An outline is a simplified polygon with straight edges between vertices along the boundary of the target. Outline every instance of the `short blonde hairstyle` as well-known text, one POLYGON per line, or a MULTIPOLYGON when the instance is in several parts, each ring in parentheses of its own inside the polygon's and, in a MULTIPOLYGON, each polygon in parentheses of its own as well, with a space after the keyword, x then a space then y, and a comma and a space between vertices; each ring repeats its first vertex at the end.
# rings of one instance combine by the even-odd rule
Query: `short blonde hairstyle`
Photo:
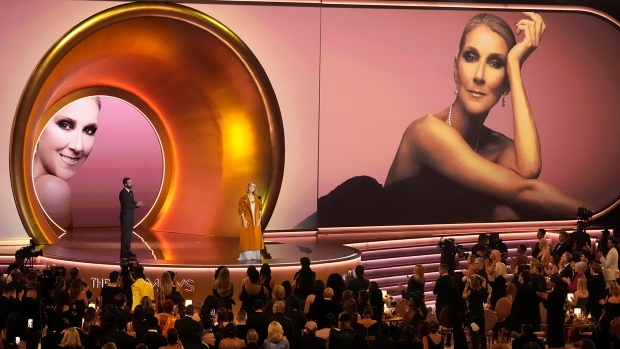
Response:
POLYGON ((267 339, 271 342, 273 343, 277 343, 283 340, 284 336, 283 330, 282 327, 279 322, 275 321, 273 321, 269 324, 268 329, 268 335, 267 339))
POLYGON ((286 294, 284 287, 281 285, 275 285, 272 291, 272 297, 275 299, 284 299, 284 298, 286 294))

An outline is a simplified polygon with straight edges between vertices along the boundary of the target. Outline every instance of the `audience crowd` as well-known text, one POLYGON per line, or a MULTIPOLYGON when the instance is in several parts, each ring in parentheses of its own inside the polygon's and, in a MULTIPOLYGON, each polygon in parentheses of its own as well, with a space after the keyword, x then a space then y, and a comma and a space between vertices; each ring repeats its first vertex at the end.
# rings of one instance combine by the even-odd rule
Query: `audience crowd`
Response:
MULTIPOLYGON (((493 333, 499 343, 511 343, 512 348, 549 347, 565 347, 566 323, 579 322, 588 326, 592 334, 584 346, 593 345, 597 348, 620 348, 618 338, 610 333, 611 322, 620 316, 620 287, 618 283, 618 239, 606 231, 595 245, 584 230, 569 234, 561 230, 555 245, 547 238, 545 229, 540 229, 529 253, 526 245, 519 245, 515 255, 509 256, 507 247, 496 234, 481 234, 463 269, 452 272, 447 264, 440 264, 438 278, 429 282, 423 265, 415 265, 407 283, 399 286, 403 304, 402 321, 389 321, 393 314, 384 307, 397 305, 383 295, 377 283, 366 278, 361 264, 344 276, 334 272, 325 280, 318 279, 307 257, 301 258, 299 270, 288 280, 278 283, 267 264, 247 267, 246 276, 238 286, 232 283, 228 267, 222 266, 215 271, 212 291, 203 301, 187 305, 174 280, 176 274, 171 271, 163 273, 157 290, 147 280, 142 266, 133 264, 111 273, 108 282, 95 300, 79 269, 74 267, 66 277, 28 270, 19 259, 9 267, 7 279, 0 284, 0 349, 160 349, 235 349, 246 348, 341 349, 442 348, 452 345, 456 348, 487 348, 486 310, 509 305, 509 315, 496 324, 493 333), (427 308, 425 291, 435 294, 435 308, 427 308)), ((0 269, 0 281, 5 279, 0 269)))

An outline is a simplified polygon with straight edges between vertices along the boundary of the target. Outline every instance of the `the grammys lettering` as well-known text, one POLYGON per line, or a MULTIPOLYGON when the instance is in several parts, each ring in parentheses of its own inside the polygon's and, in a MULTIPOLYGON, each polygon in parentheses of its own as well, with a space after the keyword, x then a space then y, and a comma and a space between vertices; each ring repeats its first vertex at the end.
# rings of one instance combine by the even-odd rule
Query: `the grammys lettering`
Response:
MULTIPOLYGON (((194 279, 183 279, 180 281, 176 281, 177 289, 181 290, 186 293, 193 293, 195 289, 194 285, 194 279)), ((109 279, 106 278, 102 279, 96 278, 91 278, 91 282, 92 284, 91 288, 96 289, 102 288, 105 284, 109 283, 109 279)), ((159 289, 160 281, 158 278, 153 281, 147 278, 146 280, 153 285, 154 288, 158 290, 159 289)))

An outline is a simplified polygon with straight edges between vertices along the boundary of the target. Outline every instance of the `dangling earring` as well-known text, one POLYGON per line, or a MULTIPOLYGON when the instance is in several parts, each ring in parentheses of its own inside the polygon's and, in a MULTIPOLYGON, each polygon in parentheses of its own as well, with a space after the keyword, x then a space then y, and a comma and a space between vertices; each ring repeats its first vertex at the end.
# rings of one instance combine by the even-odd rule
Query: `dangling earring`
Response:
POLYGON ((505 107, 505 97, 507 94, 507 92, 504 92, 502 95, 502 107, 505 107))
POLYGON ((455 82, 454 96, 458 96, 458 85, 455 79, 454 84, 455 82))

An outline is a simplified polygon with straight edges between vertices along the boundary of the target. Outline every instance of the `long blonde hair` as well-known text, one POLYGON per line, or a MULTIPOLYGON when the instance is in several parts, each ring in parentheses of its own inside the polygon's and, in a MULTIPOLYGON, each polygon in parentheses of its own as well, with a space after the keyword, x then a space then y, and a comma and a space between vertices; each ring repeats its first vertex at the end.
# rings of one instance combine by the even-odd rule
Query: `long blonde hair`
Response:
POLYGON ((268 340, 273 343, 277 343, 283 340, 284 336, 282 326, 277 321, 273 321, 269 324, 268 329, 268 340))
POLYGON ((416 264, 414 267, 414 274, 413 278, 418 282, 423 284, 425 281, 424 270, 424 266, 420 264, 416 264))
POLYGON ((72 348, 77 348, 81 347, 81 342, 80 338, 79 333, 76 328, 70 327, 65 330, 63 337, 59 346, 61 347, 72 348))
POLYGON ((230 275, 229 270, 225 267, 223 267, 214 283, 214 288, 220 296, 224 297, 230 295, 232 291, 233 285, 230 279, 230 275))
POLYGON ((586 278, 582 276, 578 280, 577 287, 578 291, 579 291, 584 294, 588 292, 587 289, 587 282, 586 278))

